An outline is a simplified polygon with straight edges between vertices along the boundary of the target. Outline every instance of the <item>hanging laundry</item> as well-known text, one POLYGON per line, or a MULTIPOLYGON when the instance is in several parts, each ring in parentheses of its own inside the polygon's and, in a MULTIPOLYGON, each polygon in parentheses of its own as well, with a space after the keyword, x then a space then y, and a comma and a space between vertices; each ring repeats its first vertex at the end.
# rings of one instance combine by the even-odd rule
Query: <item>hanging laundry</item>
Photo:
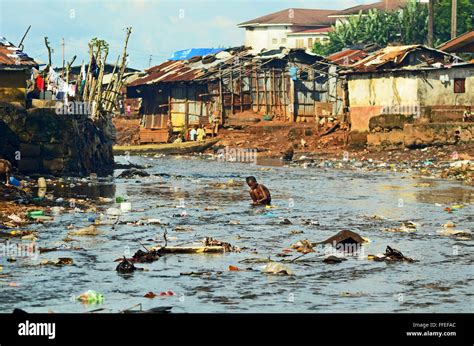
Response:
POLYGON ((81 79, 84 80, 86 79, 86 73, 85 66, 83 63, 81 66, 81 79))
POLYGON ((41 75, 37 75, 39 76, 36 79, 36 86, 38 90, 43 91, 44 91, 44 80, 42 76, 41 75))
POLYGON ((297 72, 299 70, 295 67, 290 67, 289 70, 290 76, 292 80, 296 81, 297 79, 297 72))

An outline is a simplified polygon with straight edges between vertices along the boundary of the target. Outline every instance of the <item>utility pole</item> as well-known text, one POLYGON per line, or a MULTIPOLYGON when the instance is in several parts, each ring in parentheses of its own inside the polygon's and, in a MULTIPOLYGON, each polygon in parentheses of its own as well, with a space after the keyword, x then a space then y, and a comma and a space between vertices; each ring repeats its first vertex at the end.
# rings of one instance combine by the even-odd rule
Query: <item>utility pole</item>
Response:
POLYGON ((64 76, 65 60, 65 41, 63 37, 62 40, 62 44, 61 42, 62 50, 62 68, 61 73, 62 79, 64 76))
POLYGON ((433 29, 434 15, 434 11, 433 7, 434 0, 429 0, 428 7, 428 31, 427 44, 429 47, 433 47, 433 29))
POLYGON ((457 0, 452 0, 451 20, 451 39, 454 39, 457 35, 457 0))
POLYGON ((151 67, 152 57, 152 55, 150 55, 149 58, 149 67, 151 67))

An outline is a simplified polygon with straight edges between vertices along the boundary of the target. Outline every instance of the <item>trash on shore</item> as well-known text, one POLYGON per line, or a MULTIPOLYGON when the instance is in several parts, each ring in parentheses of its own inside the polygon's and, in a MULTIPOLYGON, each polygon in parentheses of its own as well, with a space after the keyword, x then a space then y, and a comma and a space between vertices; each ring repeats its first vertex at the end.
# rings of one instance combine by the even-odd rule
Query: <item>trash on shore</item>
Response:
POLYGON ((124 256, 121 262, 117 265, 116 270, 118 272, 123 274, 126 273, 132 273, 136 270, 143 270, 142 268, 138 268, 134 266, 135 265, 124 256))
MULTIPOLYGON (((180 275, 185 276, 206 276, 211 275, 214 273, 210 271, 203 271, 197 272, 191 271, 193 272, 184 272, 180 273, 180 275)), ((220 271, 215 272, 216 275, 220 275, 224 272, 220 271)))
POLYGON ((94 236, 100 234, 100 233, 96 226, 95 225, 91 225, 84 228, 77 230, 69 232, 68 231, 68 236, 94 236))
POLYGON ((39 247, 38 249, 40 254, 43 253, 51 252, 56 251, 78 250, 84 250, 84 248, 78 247, 72 247, 64 244, 59 246, 49 248, 43 247, 39 247))
POLYGON ((124 170, 121 174, 119 174, 117 178, 122 178, 127 179, 139 177, 146 177, 150 176, 150 174, 143 170, 138 169, 134 168, 130 168, 132 169, 128 169, 124 170))
POLYGON ((382 230, 389 232, 408 233, 413 233, 417 231, 417 227, 416 224, 410 221, 406 222, 403 222, 400 227, 392 228, 385 228, 382 230))
POLYGON ((340 263, 348 259, 346 259, 346 258, 334 256, 335 255, 333 255, 326 257, 323 261, 324 263, 331 264, 335 264, 340 263))
POLYGON ((170 313, 172 308, 172 307, 161 306, 145 310, 142 309, 142 305, 141 303, 119 312, 120 313, 128 314, 137 313, 148 313, 146 314, 153 313, 170 313), (132 309, 136 307, 140 308, 138 309, 132 309))
POLYGON ((73 259, 71 258, 67 258, 63 257, 65 258, 59 258, 55 260, 44 260, 40 262, 40 265, 52 265, 59 266, 72 265, 73 263, 73 259))
POLYGON ((81 303, 92 304, 99 304, 103 302, 104 298, 103 294, 93 290, 88 290, 77 297, 76 300, 83 302, 81 303))
POLYGON ((131 259, 131 262, 138 263, 150 263, 155 261, 159 259, 160 257, 160 252, 157 250, 149 250, 145 252, 140 249, 135 252, 131 259))
POLYGON ((267 274, 284 275, 294 275, 294 273, 289 267, 277 262, 270 262, 263 268, 263 272, 267 274))
POLYGON ((467 240, 472 238, 473 236, 472 232, 469 230, 460 230, 448 229, 444 229, 438 232, 439 235, 445 236, 449 236, 454 237, 458 239, 462 238, 462 240, 467 240))
POLYGON ((298 252, 301 253, 306 253, 315 252, 315 250, 313 248, 313 244, 308 240, 301 240, 290 246, 298 252))
POLYGON ((25 236, 32 235, 37 236, 37 233, 33 231, 27 230, 11 230, 13 231, 5 232, 0 232, 0 238, 21 237, 20 238, 25 236))
POLYGON ((315 243, 313 243, 313 246, 317 244, 330 244, 334 246, 338 245, 339 244, 360 244, 367 243, 368 239, 363 237, 356 233, 349 230, 344 230, 339 232, 335 235, 323 241, 315 243))
POLYGON ((396 262, 404 262, 413 263, 418 261, 405 256, 398 250, 394 249, 389 246, 388 245, 384 254, 376 255, 368 255, 368 259, 371 260, 377 261, 396 262))

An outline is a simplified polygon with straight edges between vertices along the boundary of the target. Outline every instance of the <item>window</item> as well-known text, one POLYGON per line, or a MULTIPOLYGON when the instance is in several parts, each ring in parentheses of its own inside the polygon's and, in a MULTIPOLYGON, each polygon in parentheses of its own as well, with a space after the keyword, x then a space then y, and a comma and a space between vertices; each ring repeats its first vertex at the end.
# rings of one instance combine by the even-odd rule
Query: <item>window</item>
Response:
POLYGON ((296 48, 304 48, 304 40, 302 39, 296 39, 296 48))
POLYGON ((281 38, 281 44, 286 44, 286 38, 281 38))
POLYGON ((312 48, 313 44, 313 38, 308 38, 308 48, 312 48))
POLYGON ((275 38, 272 39, 272 44, 277 44, 277 39, 275 38))
POLYGON ((465 93, 465 78, 454 78, 454 93, 465 93))

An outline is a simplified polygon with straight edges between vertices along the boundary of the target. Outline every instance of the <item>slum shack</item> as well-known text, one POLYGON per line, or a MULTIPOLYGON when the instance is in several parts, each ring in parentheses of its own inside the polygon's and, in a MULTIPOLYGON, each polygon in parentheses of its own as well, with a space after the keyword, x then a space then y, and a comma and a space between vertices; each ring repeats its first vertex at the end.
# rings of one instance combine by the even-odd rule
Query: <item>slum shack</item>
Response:
POLYGON ((281 49, 256 53, 245 47, 237 47, 202 56, 195 56, 187 60, 167 61, 146 71, 147 75, 129 84, 127 90, 128 97, 141 97, 143 116, 140 137, 141 143, 160 142, 167 142, 171 133, 184 131, 190 127, 199 125, 208 126, 210 122, 216 119, 221 126, 230 125, 234 115, 249 111, 262 115, 267 120, 275 120, 288 122, 303 121, 318 121, 317 118, 339 112, 342 107, 342 100, 338 97, 336 88, 338 80, 335 67, 320 56, 307 52, 302 49, 281 49))
POLYGON ((38 63, 21 50, 8 41, 5 37, 0 37, 0 100, 4 102, 13 102, 18 104, 24 106, 26 101, 27 83, 31 73, 31 68, 38 68, 38 63))
POLYGON ((388 46, 351 65, 342 73, 347 79, 347 105, 350 111, 350 124, 352 132, 368 133, 367 140, 369 145, 389 145, 410 147, 448 143, 460 136, 465 142, 472 139, 471 125, 463 123, 463 115, 467 108, 473 103, 474 67, 472 63, 465 63, 457 57, 445 52, 419 45, 408 46, 388 46))

